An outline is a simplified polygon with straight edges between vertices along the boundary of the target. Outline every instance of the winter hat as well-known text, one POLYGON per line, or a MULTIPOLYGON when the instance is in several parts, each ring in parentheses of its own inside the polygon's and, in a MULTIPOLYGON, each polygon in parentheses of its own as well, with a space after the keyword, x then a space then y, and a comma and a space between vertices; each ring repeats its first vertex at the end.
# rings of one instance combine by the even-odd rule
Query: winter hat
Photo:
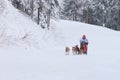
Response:
POLYGON ((82 39, 85 39, 87 37, 84 35, 83 34, 82 39))

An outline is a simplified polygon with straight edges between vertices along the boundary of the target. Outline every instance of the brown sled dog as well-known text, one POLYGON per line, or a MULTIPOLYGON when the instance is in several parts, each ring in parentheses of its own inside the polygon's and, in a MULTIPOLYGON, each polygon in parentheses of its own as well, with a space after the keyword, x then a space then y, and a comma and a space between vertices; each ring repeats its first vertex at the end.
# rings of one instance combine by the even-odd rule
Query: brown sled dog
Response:
POLYGON ((65 55, 69 55, 70 51, 70 48, 69 47, 65 47, 65 55))
POLYGON ((80 52, 80 50, 77 44, 76 46, 72 47, 72 51, 73 55, 79 54, 80 52))

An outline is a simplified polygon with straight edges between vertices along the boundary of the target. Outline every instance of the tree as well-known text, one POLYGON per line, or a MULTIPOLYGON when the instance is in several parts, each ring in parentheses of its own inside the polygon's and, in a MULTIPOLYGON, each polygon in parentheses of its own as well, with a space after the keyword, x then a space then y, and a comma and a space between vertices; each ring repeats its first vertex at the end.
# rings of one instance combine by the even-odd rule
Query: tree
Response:
POLYGON ((87 20, 88 20, 90 16, 90 12, 89 11, 93 10, 89 7, 91 7, 91 0, 64 0, 64 7, 62 12, 65 17, 65 19, 67 19, 75 21, 88 22, 87 20))
POLYGON ((63 3, 64 7, 63 12, 62 10, 63 15, 67 17, 67 19, 75 21, 77 21, 77 17, 78 13, 77 12, 79 9, 78 5, 79 7, 78 0, 64 0, 64 5, 63 3))
POLYGON ((34 0, 31 0, 30 2, 31 14, 31 18, 33 18, 34 8, 34 0))
POLYGON ((43 1, 44 5, 44 9, 46 14, 45 13, 46 24, 47 22, 47 26, 48 30, 50 26, 50 21, 51 17, 55 17, 56 13, 57 15, 56 9, 60 8, 59 7, 59 4, 57 0, 45 0, 43 1))
POLYGON ((49 30, 50 25, 50 21, 51 17, 56 17, 57 14, 59 10, 58 11, 59 7, 59 4, 57 0, 12 0, 13 5, 17 8, 28 14, 34 21, 35 18, 35 21, 38 21, 36 22, 44 28, 47 27, 49 30))

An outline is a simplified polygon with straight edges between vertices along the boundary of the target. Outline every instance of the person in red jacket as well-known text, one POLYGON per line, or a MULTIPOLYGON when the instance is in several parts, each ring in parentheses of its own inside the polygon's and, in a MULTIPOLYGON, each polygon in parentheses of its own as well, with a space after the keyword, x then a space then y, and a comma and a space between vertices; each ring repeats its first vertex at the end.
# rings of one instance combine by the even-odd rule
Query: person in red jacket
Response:
POLYGON ((81 39, 80 40, 80 50, 85 54, 87 54, 87 52, 88 40, 86 37, 86 35, 83 35, 81 39))

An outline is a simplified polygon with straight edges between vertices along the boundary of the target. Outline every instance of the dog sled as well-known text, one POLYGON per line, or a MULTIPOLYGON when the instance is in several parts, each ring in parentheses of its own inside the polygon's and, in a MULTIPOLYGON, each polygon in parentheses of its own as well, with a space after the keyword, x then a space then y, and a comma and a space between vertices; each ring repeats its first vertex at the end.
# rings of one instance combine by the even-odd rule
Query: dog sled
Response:
POLYGON ((87 54, 87 45, 86 44, 82 44, 80 48, 80 54, 83 54, 81 53, 86 54, 87 54))

